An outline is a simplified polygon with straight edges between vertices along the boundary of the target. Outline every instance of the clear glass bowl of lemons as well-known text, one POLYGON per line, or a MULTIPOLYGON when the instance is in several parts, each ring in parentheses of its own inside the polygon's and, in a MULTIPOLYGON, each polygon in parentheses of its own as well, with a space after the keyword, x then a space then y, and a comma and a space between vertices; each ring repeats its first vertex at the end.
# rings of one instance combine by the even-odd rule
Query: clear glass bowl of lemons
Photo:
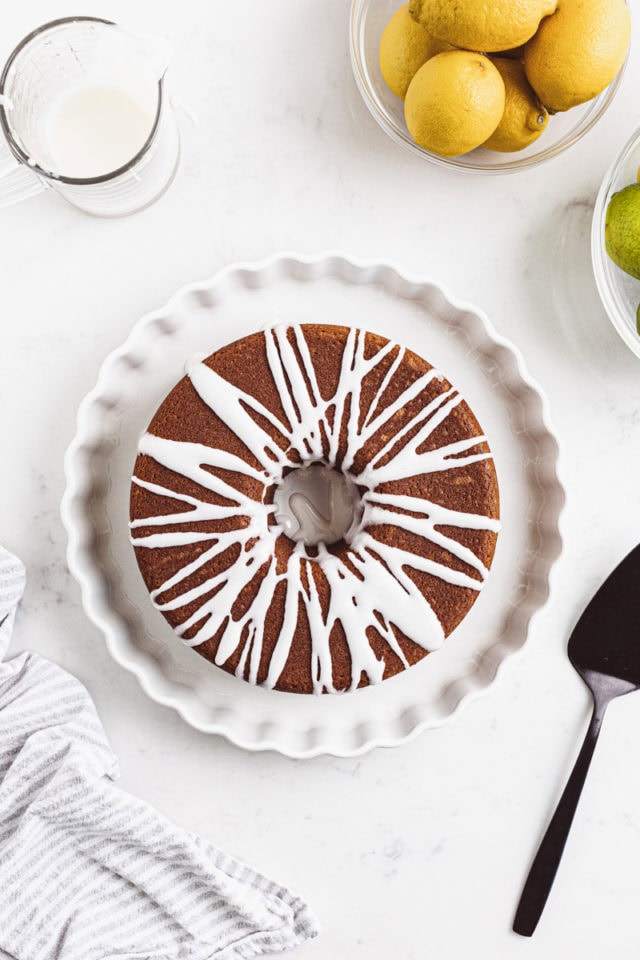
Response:
POLYGON ((614 326, 624 341, 636 355, 640 355, 640 131, 638 129, 617 156, 604 178, 595 204, 592 225, 591 248, 595 278, 602 302, 614 326))
POLYGON ((612 101, 622 77, 630 40, 630 15, 626 0, 564 0, 558 8, 558 0, 409 0, 352 0, 350 29, 351 55, 354 76, 365 103, 383 130, 402 147, 435 163, 482 173, 507 172, 538 164, 572 145, 593 127, 612 101))

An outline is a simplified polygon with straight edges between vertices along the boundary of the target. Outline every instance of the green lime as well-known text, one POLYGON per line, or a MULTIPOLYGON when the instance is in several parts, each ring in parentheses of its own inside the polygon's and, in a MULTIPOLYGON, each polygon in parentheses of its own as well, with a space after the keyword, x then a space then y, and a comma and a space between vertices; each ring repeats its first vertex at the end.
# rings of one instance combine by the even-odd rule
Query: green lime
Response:
POLYGON ((608 204, 605 223, 605 244, 608 255, 616 265, 629 274, 640 279, 640 183, 632 183, 613 195, 608 204))

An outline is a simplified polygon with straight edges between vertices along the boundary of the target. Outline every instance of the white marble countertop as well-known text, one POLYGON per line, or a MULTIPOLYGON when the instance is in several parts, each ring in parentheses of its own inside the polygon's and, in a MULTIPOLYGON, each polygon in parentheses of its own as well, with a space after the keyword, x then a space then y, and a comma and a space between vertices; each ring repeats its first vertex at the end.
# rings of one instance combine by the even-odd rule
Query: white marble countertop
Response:
MULTIPOLYGON (((34 648, 79 676, 92 693, 122 768, 121 786, 154 803, 163 813, 289 885, 310 901, 323 923, 323 935, 291 957, 439 958, 631 957, 640 891, 640 701, 636 695, 612 705, 550 902, 533 941, 520 940, 509 928, 527 867, 581 741, 588 713, 588 696, 564 655, 569 630, 595 587, 640 537, 640 363, 618 339, 600 304, 589 264, 591 209, 601 180, 614 155, 639 123, 640 42, 636 42, 622 88, 605 117, 578 145, 546 165, 512 176, 476 177, 443 170, 400 151, 374 124, 355 89, 348 60, 348 0, 254 2, 85 0, 83 11, 170 36, 177 47, 170 85, 201 117, 198 130, 183 123, 184 162, 179 178, 159 204, 127 220, 99 221, 80 213, 50 193, 3 212, 0 230, 3 305, 0 374, 2 492, 0 537, 27 565, 30 580, 11 649, 34 648), (378 750, 358 760, 317 759, 298 763, 274 754, 247 755, 221 739, 196 733, 171 712, 149 701, 132 677, 110 660, 100 635, 82 612, 79 591, 65 566, 65 537, 58 510, 64 486, 63 455, 73 433, 77 404, 94 383, 101 359, 122 341, 138 316, 163 303, 176 288, 236 259, 256 259, 279 249, 313 252, 336 247, 355 256, 388 259, 439 280, 455 294, 478 304, 522 350, 532 373, 546 389, 564 449, 566 547, 557 571, 555 596, 538 620, 524 653, 509 664, 498 686, 447 725, 394 750, 378 750)), ((60 0, 30 0, 5 11, 0 57, 34 25, 70 11, 60 0)))

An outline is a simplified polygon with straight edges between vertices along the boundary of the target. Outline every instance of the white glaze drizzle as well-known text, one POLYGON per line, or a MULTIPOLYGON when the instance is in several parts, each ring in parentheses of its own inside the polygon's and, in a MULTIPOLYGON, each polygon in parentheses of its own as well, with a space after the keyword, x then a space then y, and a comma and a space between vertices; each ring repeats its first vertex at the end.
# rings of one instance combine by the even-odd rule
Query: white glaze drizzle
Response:
POLYGON ((427 651, 438 649, 444 638, 442 624, 406 570, 423 571, 449 583, 479 591, 488 572, 475 553, 438 529, 442 526, 499 532, 500 522, 486 516, 452 510, 423 499, 380 492, 381 483, 457 468, 490 458, 491 453, 472 451, 486 440, 481 435, 421 453, 420 448, 463 398, 452 388, 442 392, 398 430, 359 473, 353 467, 358 452, 397 412, 417 398, 433 380, 443 378, 433 369, 419 377, 391 403, 378 410, 381 399, 401 365, 405 351, 390 341, 369 358, 365 358, 365 332, 351 329, 344 347, 337 389, 329 401, 322 398, 302 327, 280 325, 264 330, 266 356, 288 423, 281 420, 252 396, 228 382, 199 360, 189 366, 188 375, 200 399, 233 431, 259 463, 259 469, 221 449, 144 434, 138 452, 228 501, 223 507, 135 477, 132 483, 183 506, 174 513, 138 518, 131 523, 133 544, 139 548, 165 549, 192 543, 211 544, 192 562, 180 570, 150 594, 159 611, 177 610, 199 601, 196 612, 183 620, 176 632, 181 636, 197 627, 185 644, 198 646, 224 629, 214 660, 222 665, 240 648, 240 660, 236 673, 256 684, 262 656, 264 625, 277 588, 284 592, 283 623, 269 663, 265 686, 275 687, 294 643, 300 606, 306 611, 312 642, 311 674, 315 693, 335 692, 330 638, 337 623, 341 624, 351 660, 351 689, 357 687, 364 672, 370 684, 381 681, 386 666, 373 651, 366 631, 376 630, 408 667, 393 626, 427 651), (274 519, 274 506, 254 500, 205 467, 232 471, 265 484, 278 483, 295 462, 336 462, 342 425, 347 436, 342 467, 362 489, 362 522, 351 531, 345 561, 319 543, 316 556, 309 556, 301 542, 294 546, 285 571, 278 572, 274 552, 276 539, 284 533, 274 519), (369 531, 384 523, 431 541, 476 572, 476 577, 378 540, 369 531), (232 548, 239 552, 234 564, 181 593, 178 586, 232 548), (361 410, 362 380, 393 353, 393 359, 368 410, 361 410), (248 609, 235 620, 231 614, 233 603, 259 572, 261 579, 248 609), (237 530, 202 533, 189 525, 223 519, 237 520, 237 530), (324 615, 314 573, 329 584, 329 606, 324 615), (284 450, 251 414, 264 418, 282 439, 284 450), (161 597, 177 588, 171 601, 161 597))

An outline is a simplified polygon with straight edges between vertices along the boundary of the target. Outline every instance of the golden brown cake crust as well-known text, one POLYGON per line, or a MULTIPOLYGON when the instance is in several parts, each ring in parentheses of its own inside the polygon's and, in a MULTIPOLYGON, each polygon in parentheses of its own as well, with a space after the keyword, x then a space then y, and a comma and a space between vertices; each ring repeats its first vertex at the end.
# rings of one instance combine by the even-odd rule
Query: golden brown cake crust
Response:
MULTIPOLYGON (((130 505, 136 557, 144 580, 151 594, 203 555, 213 539, 154 547, 135 542, 157 533, 159 526, 145 526, 143 520, 176 513, 176 498, 158 491, 165 490, 186 498, 223 506, 230 501, 142 452, 136 459, 130 505)), ((357 480, 393 436, 400 437, 378 464, 383 466, 421 430, 420 412, 453 389, 443 377, 433 377, 413 398, 407 391, 433 369, 428 362, 406 349, 373 410, 369 409, 400 353, 396 347, 363 378, 358 422, 362 424, 368 411, 375 414, 391 407, 402 394, 410 399, 358 449, 347 472, 357 480)), ((495 522, 499 516, 498 482, 488 445, 482 438, 467 448, 467 453, 485 455, 461 466, 386 480, 376 489, 379 494, 417 498, 461 513, 485 516, 495 522)), ((150 423, 148 433, 156 437, 226 451, 260 472, 264 465, 240 439, 234 430, 203 401, 186 375, 167 396, 150 423)), ((288 426, 287 414, 270 365, 263 331, 224 346, 203 363, 227 382, 255 399, 282 423, 288 426)), ((407 511, 391 504, 386 523, 377 523, 366 531, 379 543, 433 561, 480 583, 482 576, 477 567, 454 555, 447 547, 394 524, 389 517, 407 511)), ((300 326, 323 400, 329 401, 336 392, 350 328, 329 325, 300 326)), ((449 582, 421 569, 403 568, 437 616, 447 637, 468 613, 479 590, 449 582)), ((313 664, 313 636, 305 606, 300 602, 294 639, 285 663, 274 684, 275 689, 301 693, 319 692, 313 664)), ((397 650, 373 624, 365 632, 386 679, 426 656, 427 650, 393 626, 397 650)), ((417 449, 420 454, 481 437, 483 432, 467 403, 461 400, 417 449)), ((286 578, 279 582, 265 618, 256 681, 264 684, 283 624, 286 578)), ((469 549, 484 568, 490 568, 497 540, 496 523, 492 529, 438 525, 437 532, 469 549)), ((332 684, 337 691, 365 685, 371 680, 364 672, 354 685, 349 644, 339 621, 330 635, 332 684)), ((162 594, 163 603, 177 599, 237 564, 241 549, 228 549, 162 594)), ((269 503, 273 497, 273 485, 237 471, 208 466, 208 470, 254 501, 269 503)), ((203 624, 197 617, 203 597, 161 611, 174 629, 194 617, 194 623, 182 636, 189 642, 203 624)), ((187 528, 200 534, 223 534, 248 525, 248 517, 229 516, 190 523, 187 528)), ((238 595, 229 614, 238 620, 251 605, 267 568, 265 564, 238 595)), ((219 666, 248 679, 250 658, 243 654, 247 636, 219 666)), ((285 573, 295 545, 282 532, 273 543, 278 573, 285 573)), ((222 627, 194 649, 214 663, 227 627, 222 627)), ((312 572, 323 614, 328 610, 332 590, 317 563, 312 572)), ((281 450, 287 450, 286 436, 255 411, 251 416, 281 450)), ((364 334, 364 359, 375 358, 389 343, 373 333, 364 334)), ((346 410, 333 465, 340 470, 348 451, 347 414, 346 410)), ((349 546, 342 540, 328 549, 351 569, 349 546)), ((289 461, 293 469, 301 456, 288 450, 289 461)), ((185 530, 185 525, 166 525, 166 532, 185 530)), ((295 344, 294 327, 285 333, 290 344, 295 344)), ((326 455, 329 446, 325 435, 322 446, 326 455)))

